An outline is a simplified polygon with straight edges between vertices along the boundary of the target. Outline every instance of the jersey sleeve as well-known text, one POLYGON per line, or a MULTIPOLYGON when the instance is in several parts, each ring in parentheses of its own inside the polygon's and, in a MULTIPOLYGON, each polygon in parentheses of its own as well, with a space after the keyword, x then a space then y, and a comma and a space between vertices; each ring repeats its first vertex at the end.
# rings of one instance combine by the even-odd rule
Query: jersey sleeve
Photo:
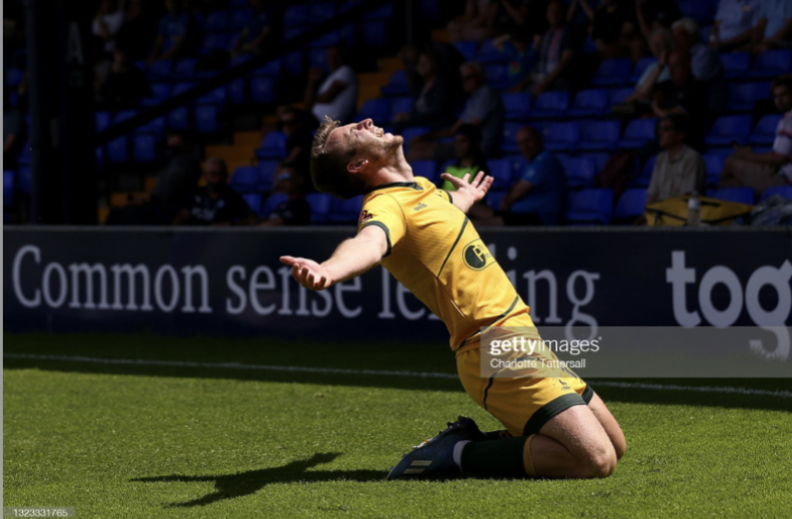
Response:
POLYGON ((388 242, 388 249, 386 256, 390 254, 394 247, 399 243, 406 231, 406 219, 399 204, 390 196, 386 195, 380 195, 371 198, 365 202, 358 223, 358 233, 364 228, 373 225, 379 227, 385 232, 388 242))

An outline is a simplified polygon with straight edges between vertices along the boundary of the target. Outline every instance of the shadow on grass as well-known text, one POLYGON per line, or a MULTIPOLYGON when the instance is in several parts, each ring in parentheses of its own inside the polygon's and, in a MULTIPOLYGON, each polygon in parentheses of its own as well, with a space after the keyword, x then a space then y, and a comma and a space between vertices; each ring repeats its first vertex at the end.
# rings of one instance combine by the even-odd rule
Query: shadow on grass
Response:
POLYGON ((318 482, 349 480, 362 482, 383 480, 388 472, 372 470, 342 471, 308 471, 308 469, 333 461, 341 453, 316 453, 310 459, 294 461, 283 466, 244 472, 235 474, 199 476, 173 475, 138 478, 129 481, 136 482, 215 482, 215 491, 200 498, 181 503, 169 503, 166 507, 186 507, 205 506, 219 501, 241 497, 253 494, 270 484, 277 483, 318 482))

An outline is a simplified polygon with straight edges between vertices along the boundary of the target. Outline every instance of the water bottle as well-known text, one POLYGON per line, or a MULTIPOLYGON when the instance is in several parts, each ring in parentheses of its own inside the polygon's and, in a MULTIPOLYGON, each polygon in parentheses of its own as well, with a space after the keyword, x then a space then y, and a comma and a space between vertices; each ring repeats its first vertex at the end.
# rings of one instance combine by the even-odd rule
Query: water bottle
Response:
POLYGON ((700 215, 701 205, 701 201, 698 193, 694 191, 690 197, 688 201, 688 207, 687 226, 699 226, 701 222, 700 215))

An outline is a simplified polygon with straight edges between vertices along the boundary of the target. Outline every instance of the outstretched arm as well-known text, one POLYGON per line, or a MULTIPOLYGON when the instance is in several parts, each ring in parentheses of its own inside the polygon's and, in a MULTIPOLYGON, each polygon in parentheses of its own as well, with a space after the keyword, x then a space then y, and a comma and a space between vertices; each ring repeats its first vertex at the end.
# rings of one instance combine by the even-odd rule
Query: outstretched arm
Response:
POLYGON ((470 174, 465 174, 462 179, 453 176, 447 173, 443 173, 440 177, 452 183, 456 188, 452 196, 453 204, 463 212, 467 213, 473 204, 483 199, 495 179, 491 176, 485 176, 484 172, 480 171, 471 183, 469 180, 470 174))
POLYGON ((388 242, 385 232, 377 226, 371 225, 363 228, 354 238, 346 240, 340 244, 330 258, 321 264, 309 259, 284 256, 280 257, 281 262, 292 267, 292 275, 299 284, 308 289, 315 290, 322 290, 336 284, 360 275, 379 263, 381 259, 388 251, 388 242))

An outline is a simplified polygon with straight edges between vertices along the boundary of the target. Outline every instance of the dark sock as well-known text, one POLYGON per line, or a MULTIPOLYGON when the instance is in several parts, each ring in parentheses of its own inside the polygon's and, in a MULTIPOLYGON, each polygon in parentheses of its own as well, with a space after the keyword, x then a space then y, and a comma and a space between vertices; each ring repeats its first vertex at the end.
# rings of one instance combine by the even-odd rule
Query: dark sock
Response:
POLYGON ((464 446, 461 456, 461 463, 463 471, 481 475, 511 477, 526 477, 523 452, 528 436, 521 436, 487 441, 470 442, 464 446))
POLYGON ((513 436, 506 430, 499 430, 497 431, 486 432, 482 433, 485 437, 485 441, 490 440, 494 440, 506 438, 510 438, 513 436))

